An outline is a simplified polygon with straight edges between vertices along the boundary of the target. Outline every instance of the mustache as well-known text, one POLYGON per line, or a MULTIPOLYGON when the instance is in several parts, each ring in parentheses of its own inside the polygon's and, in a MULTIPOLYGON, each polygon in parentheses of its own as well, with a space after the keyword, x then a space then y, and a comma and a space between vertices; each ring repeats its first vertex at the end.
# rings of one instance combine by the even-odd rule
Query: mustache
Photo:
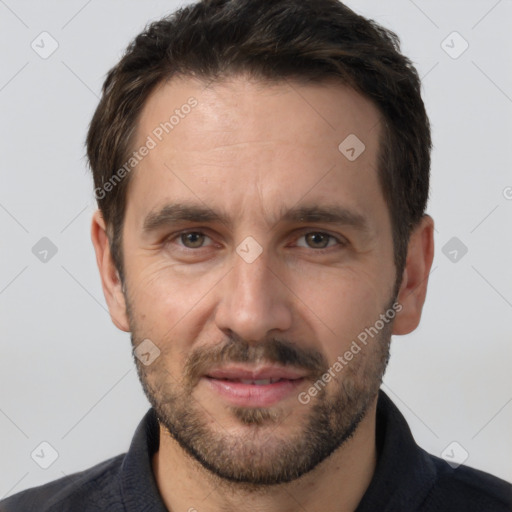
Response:
POLYGON ((184 381, 190 389, 212 368, 234 362, 241 363, 257 364, 265 362, 306 370, 315 378, 320 378, 328 369, 328 363, 324 355, 316 349, 303 348, 286 340, 281 340, 277 338, 272 338, 257 344, 249 342, 232 334, 226 342, 220 345, 199 348, 192 352, 185 363, 184 372, 184 381))

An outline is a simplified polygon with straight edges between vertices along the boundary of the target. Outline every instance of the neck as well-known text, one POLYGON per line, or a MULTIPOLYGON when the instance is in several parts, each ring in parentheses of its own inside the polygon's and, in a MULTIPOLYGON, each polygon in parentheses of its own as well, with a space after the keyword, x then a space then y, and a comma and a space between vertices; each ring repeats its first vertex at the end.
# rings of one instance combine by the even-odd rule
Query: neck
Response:
POLYGON ((168 510, 172 512, 180 510, 207 512, 224 512, 244 510, 250 512, 264 510, 270 512, 295 512, 298 508, 310 512, 352 512, 356 509, 371 481, 377 463, 376 432, 376 409, 377 399, 375 399, 352 437, 325 460, 308 473, 296 480, 285 484, 250 489, 246 486, 226 481, 212 474, 186 453, 160 424, 160 445, 152 460, 154 474, 161 496, 168 510))

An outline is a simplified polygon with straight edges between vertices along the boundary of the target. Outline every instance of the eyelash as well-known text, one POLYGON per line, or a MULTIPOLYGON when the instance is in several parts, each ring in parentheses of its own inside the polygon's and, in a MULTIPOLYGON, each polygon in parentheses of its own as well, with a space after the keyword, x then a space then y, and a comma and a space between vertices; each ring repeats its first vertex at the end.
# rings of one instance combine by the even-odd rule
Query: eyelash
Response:
MULTIPOLYGON (((309 247, 300 247, 304 249, 311 249, 316 253, 321 254, 328 252, 334 248, 342 248, 348 245, 348 243, 345 239, 341 239, 329 233, 321 231, 312 230, 301 232, 303 233, 294 240, 297 241, 309 234, 320 234, 328 237, 329 239, 328 245, 333 239, 337 242, 335 245, 317 249, 309 247)), ((175 242, 176 240, 180 240, 182 236, 193 233, 203 235, 211 240, 211 237, 202 231, 198 230, 186 230, 170 236, 164 241, 166 244, 175 242)), ((180 244, 180 248, 185 251, 191 251, 196 252, 206 248, 205 245, 197 248, 190 248, 180 244)))

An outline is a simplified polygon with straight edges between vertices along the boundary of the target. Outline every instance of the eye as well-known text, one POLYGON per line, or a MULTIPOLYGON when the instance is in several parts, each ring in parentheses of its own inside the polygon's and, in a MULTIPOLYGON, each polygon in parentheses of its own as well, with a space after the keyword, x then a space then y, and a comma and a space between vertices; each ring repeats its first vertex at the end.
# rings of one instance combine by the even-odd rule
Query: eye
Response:
POLYGON ((185 247, 191 249, 195 249, 203 247, 206 240, 210 238, 203 233, 199 232, 186 232, 180 234, 177 238, 181 243, 185 247))
POLYGON ((297 246, 317 249, 325 249, 331 246, 336 245, 344 245, 333 236, 323 232, 310 232, 301 236, 298 240, 305 239, 305 245, 298 243, 297 246))

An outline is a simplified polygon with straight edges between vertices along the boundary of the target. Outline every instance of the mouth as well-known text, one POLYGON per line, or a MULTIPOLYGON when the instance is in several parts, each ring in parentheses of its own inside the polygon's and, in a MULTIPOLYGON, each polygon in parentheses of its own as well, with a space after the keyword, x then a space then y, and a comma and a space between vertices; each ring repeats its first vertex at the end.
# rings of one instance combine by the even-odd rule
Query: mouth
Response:
MULTIPOLYGON (((244 384, 257 385, 266 385, 275 383, 283 380, 287 380, 288 379, 276 378, 270 378, 266 379, 216 379, 218 380, 222 380, 231 382, 235 382, 244 384)), ((211 378, 213 377, 208 377, 211 378)))
POLYGON ((295 369, 276 366, 268 366, 256 368, 252 368, 245 366, 229 366, 209 371, 203 378, 211 391, 232 405, 243 407, 268 407, 286 399, 292 395, 296 395, 297 390, 307 377, 305 373, 295 369))

